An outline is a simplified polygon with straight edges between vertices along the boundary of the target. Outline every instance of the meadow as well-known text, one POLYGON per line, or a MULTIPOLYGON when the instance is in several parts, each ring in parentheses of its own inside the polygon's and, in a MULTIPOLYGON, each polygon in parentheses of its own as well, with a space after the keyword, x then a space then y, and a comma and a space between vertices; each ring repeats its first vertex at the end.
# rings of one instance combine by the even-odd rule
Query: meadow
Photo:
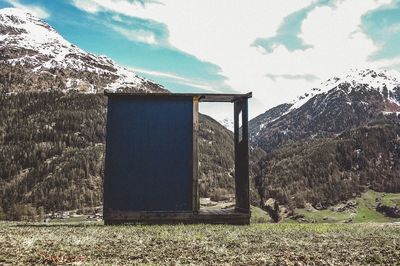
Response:
POLYGON ((358 197, 352 200, 355 204, 354 208, 342 211, 332 210, 344 204, 339 204, 323 210, 316 210, 296 209, 296 213, 304 215, 305 219, 310 222, 323 223, 338 223, 353 222, 357 223, 374 222, 381 223, 400 222, 400 218, 394 218, 388 217, 376 210, 376 206, 378 202, 391 207, 396 206, 400 206, 400 193, 386 193, 369 190, 369 191, 363 193, 358 197))
POLYGON ((254 224, 246 226, 212 225, 142 225, 104 226, 102 222, 56 223, 38 223, 0 222, 0 265, 20 265, 39 264, 58 265, 62 264, 77 265, 175 265, 179 264, 206 265, 330 265, 376 264, 393 265, 400 262, 400 223, 315 224, 297 224, 291 223, 269 224, 254 224))

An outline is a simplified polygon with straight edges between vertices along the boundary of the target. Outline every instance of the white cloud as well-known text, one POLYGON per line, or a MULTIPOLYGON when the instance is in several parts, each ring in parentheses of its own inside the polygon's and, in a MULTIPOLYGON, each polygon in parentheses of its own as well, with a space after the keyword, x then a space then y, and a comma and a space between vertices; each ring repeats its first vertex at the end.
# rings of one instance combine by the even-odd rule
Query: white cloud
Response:
POLYGON ((396 23, 398 24, 394 24, 390 26, 386 29, 385 30, 387 34, 393 34, 400 33, 400 23, 396 23))
POLYGON ((34 5, 29 5, 20 3, 18 0, 6 0, 6 2, 17 8, 28 12, 40 18, 45 19, 49 17, 50 17, 50 13, 44 8, 40 6, 34 5))
POLYGON ((123 22, 123 20, 120 15, 116 14, 112 16, 112 19, 117 22, 123 22))
POLYGON ((149 44, 156 44, 156 38, 153 32, 140 29, 136 30, 127 29, 122 27, 117 26, 113 25, 115 26, 111 26, 115 31, 121 34, 130 40, 149 44))
POLYGON ((217 92, 221 93, 221 91, 218 91, 214 89, 210 85, 206 83, 196 82, 192 80, 174 74, 156 71, 137 68, 132 69, 132 70, 138 73, 165 78, 171 79, 172 80, 177 83, 201 89, 212 92, 217 92))
POLYGON ((101 7, 94 2, 95 1, 89 0, 72 0, 72 3, 77 7, 80 9, 90 13, 95 13, 99 11, 100 11, 101 7))
MULTIPOLYGON (((302 24, 300 37, 312 47, 304 51, 298 50, 291 52, 281 45, 277 46, 272 53, 267 54, 260 52, 260 47, 251 46, 255 39, 274 36, 280 24, 286 16, 311 4, 312 0, 293 1, 235 0, 163 0, 158 3, 150 3, 143 5, 139 3, 125 0, 84 0, 93 7, 86 6, 86 9, 111 11, 118 14, 152 20, 166 24, 169 32, 169 44, 200 59, 220 66, 222 75, 227 77, 226 84, 240 92, 254 91, 253 95, 262 102, 266 108, 292 99, 318 84, 318 80, 311 79, 307 80, 285 78, 271 79, 267 74, 285 77, 285 75, 306 76, 312 75, 323 79, 350 68, 371 66, 382 67, 386 62, 369 62, 367 57, 379 48, 362 31, 360 27, 362 15, 385 4, 391 3, 389 0, 337 0, 333 6, 318 7, 309 12, 302 24)), ((253 115, 263 110, 253 110, 253 115)))

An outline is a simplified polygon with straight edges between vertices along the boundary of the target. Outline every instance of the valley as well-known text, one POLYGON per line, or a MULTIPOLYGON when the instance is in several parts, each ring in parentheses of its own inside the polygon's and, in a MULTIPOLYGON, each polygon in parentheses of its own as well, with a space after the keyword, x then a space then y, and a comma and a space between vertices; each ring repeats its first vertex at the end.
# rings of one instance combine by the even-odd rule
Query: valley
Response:
POLYGON ((375 0, 363 1, 244 1, 80 0, 58 1, 0 0, 0 265, 400 265, 400 14, 400 2, 375 0), (232 108, 207 105, 197 113, 199 102, 218 102, 222 99, 232 108))
MULTIPOLYGON (((23 217, 53 212, 83 209, 101 205, 104 164, 106 109, 107 102, 103 94, 104 90, 126 92, 170 93, 163 86, 139 76, 132 70, 119 66, 111 59, 86 52, 66 40, 44 21, 28 13, 17 9, 8 8, 0 10, 1 48, 0 66, 0 218, 11 220, 19 220, 23 217)), ((333 76, 290 103, 283 103, 264 112, 249 122, 250 154, 250 197, 256 220, 266 221, 267 202, 274 202, 287 212, 282 217, 302 216, 303 222, 392 221, 387 216, 394 211, 384 205, 379 208, 380 212, 376 214, 376 206, 365 202, 367 215, 363 215, 363 197, 369 193, 400 193, 400 73, 393 71, 366 69, 352 69, 340 75, 333 76), (354 199, 359 202, 357 214, 333 213, 329 209, 354 199)), ((201 115, 199 137, 199 192, 201 197, 208 197, 216 201, 232 198, 233 190, 233 134, 226 127, 232 127, 231 121, 223 121, 226 128, 209 116, 201 115)))

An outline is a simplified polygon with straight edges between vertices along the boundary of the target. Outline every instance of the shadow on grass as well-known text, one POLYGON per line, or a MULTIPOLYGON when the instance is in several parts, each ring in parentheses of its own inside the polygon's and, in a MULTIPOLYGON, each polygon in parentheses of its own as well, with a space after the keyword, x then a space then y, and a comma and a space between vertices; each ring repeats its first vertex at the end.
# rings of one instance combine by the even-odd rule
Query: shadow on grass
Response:
POLYGON ((14 224, 10 225, 10 227, 33 228, 52 228, 57 227, 74 228, 97 227, 102 227, 106 228, 108 227, 112 228, 115 227, 134 226, 139 227, 143 226, 148 227, 157 227, 161 225, 170 226, 192 225, 191 224, 177 223, 131 223, 109 224, 104 224, 104 221, 98 222, 84 222, 86 221, 78 222, 63 222, 59 221, 61 222, 39 223, 29 222, 23 223, 17 222, 10 222, 14 224))
MULTIPOLYGON (((132 223, 110 224, 105 224, 104 221, 92 222, 84 222, 86 221, 78 222, 65 222, 60 221, 60 222, 41 223, 27 222, 10 222, 9 227, 24 228, 56 228, 56 227, 60 228, 64 227, 65 228, 83 228, 94 227, 98 228, 101 227, 106 228, 129 227, 157 227, 161 226, 166 227, 192 226, 198 226, 200 227, 206 225, 210 225, 212 224, 194 223, 132 223)), ((215 224, 211 225, 216 228, 227 226, 240 227, 244 228, 249 226, 247 225, 237 225, 215 224)))
POLYGON ((75 222, 71 223, 65 222, 56 223, 58 222, 54 223, 20 223, 9 226, 12 227, 16 227, 35 228, 45 228, 58 227, 75 228, 94 227, 106 227, 103 222, 99 223, 94 223, 87 222, 89 223, 81 222, 75 222))

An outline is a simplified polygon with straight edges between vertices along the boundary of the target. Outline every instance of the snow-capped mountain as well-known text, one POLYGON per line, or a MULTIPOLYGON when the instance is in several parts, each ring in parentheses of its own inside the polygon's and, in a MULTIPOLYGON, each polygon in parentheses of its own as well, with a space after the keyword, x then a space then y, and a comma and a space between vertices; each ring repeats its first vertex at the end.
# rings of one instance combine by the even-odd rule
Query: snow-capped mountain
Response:
POLYGON ((369 69, 363 69, 361 70, 353 69, 347 72, 341 74, 342 75, 331 78, 322 83, 320 87, 311 89, 311 90, 292 102, 293 104, 290 109, 295 109, 299 108, 314 96, 318 94, 327 93, 333 89, 342 89, 344 86, 346 89, 363 90, 374 90, 382 92, 382 94, 385 89, 389 95, 388 100, 393 101, 399 106, 400 99, 395 97, 398 93, 398 88, 400 85, 400 73, 393 71, 384 71, 386 70, 377 71, 369 69))
POLYGON ((393 71, 365 69, 361 70, 351 70, 339 76, 333 77, 322 83, 318 88, 314 88, 291 103, 283 104, 269 110, 250 121, 250 138, 253 145, 261 147, 268 151, 290 140, 296 140, 311 137, 333 136, 351 128, 363 125, 372 121, 398 115, 400 111, 400 73, 393 71))
POLYGON ((104 56, 97 56, 86 52, 67 41, 48 24, 40 19, 24 11, 13 8, 0 9, 0 56, 1 76, 6 77, 0 88, 9 91, 43 90, 60 89, 64 91, 73 90, 90 93, 106 90, 117 91, 115 90, 150 92, 167 92, 163 87, 148 80, 138 76, 131 70, 119 66, 110 59, 104 56))
POLYGON ((234 130, 234 123, 233 119, 229 118, 225 118, 218 121, 222 126, 223 126, 229 130, 233 132, 234 130))

